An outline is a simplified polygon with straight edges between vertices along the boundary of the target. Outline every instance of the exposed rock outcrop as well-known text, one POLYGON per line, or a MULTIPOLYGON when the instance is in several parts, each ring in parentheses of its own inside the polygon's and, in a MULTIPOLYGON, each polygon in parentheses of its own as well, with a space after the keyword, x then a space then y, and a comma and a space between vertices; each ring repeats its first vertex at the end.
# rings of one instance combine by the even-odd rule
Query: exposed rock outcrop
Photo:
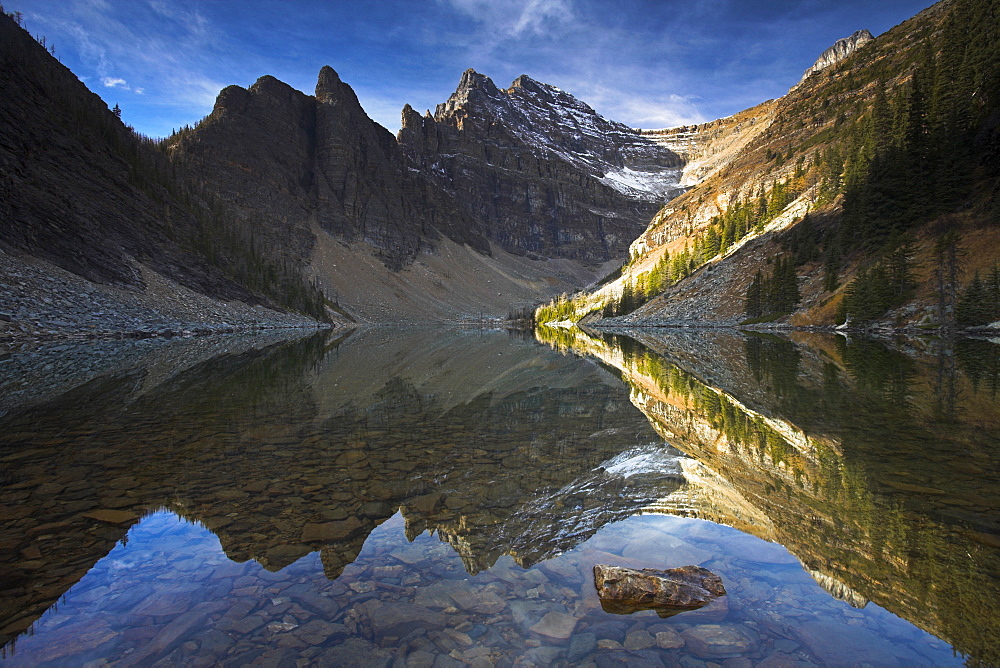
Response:
POLYGON ((862 29, 855 32, 848 37, 837 40, 834 44, 823 52, 812 66, 804 72, 800 82, 804 80, 814 73, 841 62, 850 56, 861 47, 874 39, 873 35, 866 29, 862 29))
POLYGON ((772 123, 777 100, 769 100, 734 115, 701 124, 656 130, 640 130, 641 134, 677 154, 684 162, 679 184, 686 188, 696 185, 722 168, 772 123))

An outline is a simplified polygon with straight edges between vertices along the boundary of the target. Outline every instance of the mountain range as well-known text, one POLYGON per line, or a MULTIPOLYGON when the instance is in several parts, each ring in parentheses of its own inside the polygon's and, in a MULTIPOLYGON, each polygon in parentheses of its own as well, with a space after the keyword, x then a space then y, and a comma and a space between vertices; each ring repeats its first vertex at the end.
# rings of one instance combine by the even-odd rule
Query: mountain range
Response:
MULTIPOLYGON (((0 16, 0 191, 5 233, 0 241, 0 280, 8 287, 0 311, 0 335, 186 331, 301 325, 308 322, 412 322, 496 319, 553 299, 536 314, 540 320, 625 319, 629 324, 764 320, 796 325, 831 325, 853 312, 855 320, 967 325, 963 303, 976 270, 985 301, 993 299, 989 272, 997 261, 998 141, 996 2, 943 1, 876 39, 862 30, 828 48, 787 95, 709 124, 643 131, 604 118, 571 94, 522 74, 505 89, 471 69, 463 73, 454 95, 423 115, 406 105, 397 137, 367 117, 351 87, 325 66, 311 96, 266 75, 249 87, 225 87, 208 117, 159 141, 138 135, 10 17, 0 16), (859 296, 876 272, 889 272, 893 257, 907 265, 898 290, 872 307, 859 296)), ((976 318, 992 319, 989 303, 976 318)))

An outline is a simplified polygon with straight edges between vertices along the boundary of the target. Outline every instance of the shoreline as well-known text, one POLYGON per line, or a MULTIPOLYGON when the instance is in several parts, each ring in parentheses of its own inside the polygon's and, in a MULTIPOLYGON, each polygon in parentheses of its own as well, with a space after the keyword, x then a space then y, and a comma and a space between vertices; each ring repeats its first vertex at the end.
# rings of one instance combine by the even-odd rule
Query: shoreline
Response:
POLYGON ((791 325, 786 323, 768 324, 755 323, 746 325, 738 324, 689 321, 680 322, 609 324, 595 322, 583 324, 575 323, 578 328, 605 331, 632 329, 731 330, 758 332, 817 332, 829 334, 878 335, 932 336, 938 338, 946 338, 960 336, 1000 336, 1000 327, 974 327, 959 329, 924 328, 913 326, 892 327, 892 326, 845 327, 818 325, 791 325))

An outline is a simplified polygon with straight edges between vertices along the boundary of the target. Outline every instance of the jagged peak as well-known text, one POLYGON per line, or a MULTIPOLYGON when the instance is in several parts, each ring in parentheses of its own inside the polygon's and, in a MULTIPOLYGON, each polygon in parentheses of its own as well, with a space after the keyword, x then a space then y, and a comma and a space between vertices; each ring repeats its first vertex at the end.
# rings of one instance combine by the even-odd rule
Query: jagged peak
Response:
POLYGON ((318 102, 328 104, 343 104, 349 109, 365 114, 356 95, 351 86, 343 82, 335 70, 329 66, 324 66, 319 73, 315 93, 315 97, 318 102))
POLYGON ((217 115, 223 113, 227 110, 235 110, 241 113, 246 107, 248 103, 250 95, 248 90, 235 84, 227 86, 220 91, 217 98, 211 115, 217 115))
POLYGON ((493 81, 487 76, 478 72, 471 68, 469 68, 463 72, 462 77, 456 90, 456 94, 473 90, 483 90, 488 93, 492 93, 499 90, 493 81))
POLYGON ((318 76, 315 93, 317 98, 324 94, 336 93, 342 82, 336 71, 328 65, 324 65, 321 69, 318 76))
POLYGON ((526 74, 522 74, 513 81, 511 85, 512 88, 517 87, 528 88, 532 87, 545 86, 547 85, 539 82, 526 74))
POLYGON ((254 85, 255 86, 266 86, 270 85, 279 84, 284 86, 288 85, 271 75, 263 75, 258 78, 254 85))
POLYGON ((525 99, 540 98, 542 102, 577 109, 587 114, 597 114, 593 108, 573 95, 553 85, 538 81, 523 73, 513 81, 510 88, 505 91, 508 96, 525 99))
POLYGON ((402 130, 412 127, 422 127, 422 119, 419 113, 408 103, 404 105, 404 106, 401 112, 401 130, 402 130))
POLYGON ((437 105, 435 116, 457 110, 476 100, 490 99, 494 101, 501 101, 505 96, 489 77, 469 68, 463 72, 459 85, 454 92, 445 103, 437 105))

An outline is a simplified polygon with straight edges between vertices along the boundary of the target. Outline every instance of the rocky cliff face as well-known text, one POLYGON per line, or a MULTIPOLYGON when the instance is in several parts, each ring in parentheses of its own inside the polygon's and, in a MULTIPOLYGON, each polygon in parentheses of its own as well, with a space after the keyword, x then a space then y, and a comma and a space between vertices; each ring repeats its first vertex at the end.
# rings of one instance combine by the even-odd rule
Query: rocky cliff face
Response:
POLYGON ((773 122, 777 104, 775 100, 770 100, 728 117, 696 125, 656 130, 641 130, 641 135, 677 154, 684 162, 679 185, 688 188, 695 186, 722 168, 773 122))
POLYGON ((863 46, 874 39, 871 33, 866 29, 855 31, 851 36, 837 40, 834 44, 823 52, 812 66, 804 72, 801 82, 813 74, 843 61, 863 46))
POLYGON ((525 76, 518 77, 508 89, 499 89, 489 78, 472 70, 465 71, 456 92, 433 113, 422 116, 408 106, 403 111, 400 146, 414 164, 448 192, 461 193, 458 203, 491 240, 510 252, 601 262, 622 255, 631 239, 660 203, 681 191, 678 185, 680 157, 621 124, 610 122, 568 93, 525 76))
POLYGON ((467 232, 470 226, 445 194, 430 188, 423 176, 413 173, 391 134, 366 116, 351 88, 328 66, 319 73, 315 96, 308 96, 267 75, 247 89, 232 85, 221 92, 213 112, 193 130, 170 139, 170 155, 191 177, 207 182, 220 197, 256 223, 269 243, 299 262, 307 261, 315 241, 314 225, 347 243, 364 242, 374 250, 387 266, 397 269, 410 263, 422 245, 435 239, 440 228, 461 243, 467 243, 484 252, 489 248, 481 238, 467 232))

